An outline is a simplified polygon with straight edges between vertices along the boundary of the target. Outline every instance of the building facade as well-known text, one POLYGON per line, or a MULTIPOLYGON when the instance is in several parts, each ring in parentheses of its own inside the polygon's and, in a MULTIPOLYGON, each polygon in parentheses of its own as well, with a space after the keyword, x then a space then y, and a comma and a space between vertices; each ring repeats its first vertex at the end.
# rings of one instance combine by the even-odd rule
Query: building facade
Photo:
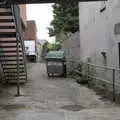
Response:
POLYGON ((24 39, 25 37, 24 45, 25 43, 25 49, 26 55, 28 59, 29 60, 36 61, 37 57, 37 53, 38 55, 37 50, 37 33, 36 24, 34 20, 29 20, 31 21, 27 21, 27 26, 25 32, 24 39))
POLYGON ((28 21, 27 22, 27 26, 25 32, 25 40, 35 40, 36 42, 37 36, 37 31, 36 24, 34 20, 30 20, 28 21))
POLYGON ((26 5, 19 5, 20 9, 20 15, 22 19, 22 21, 25 27, 26 27, 27 22, 26 24, 27 18, 26 5))
POLYGON ((85 61, 89 59, 92 63, 100 65, 113 66, 118 68, 119 66, 120 68, 120 11, 120 0, 107 0, 109 1, 90 2, 80 2, 79 5, 80 23, 80 55, 81 59, 85 61))

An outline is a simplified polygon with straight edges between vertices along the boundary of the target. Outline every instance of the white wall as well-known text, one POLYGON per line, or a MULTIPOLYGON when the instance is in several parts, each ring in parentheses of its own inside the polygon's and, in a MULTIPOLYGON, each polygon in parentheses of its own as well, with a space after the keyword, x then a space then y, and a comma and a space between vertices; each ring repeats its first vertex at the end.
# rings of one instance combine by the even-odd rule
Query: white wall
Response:
POLYGON ((104 4, 106 5, 106 9, 104 12, 100 13, 100 9, 102 9, 103 5, 103 3, 101 2, 81 2, 79 3, 80 23, 80 53, 81 59, 85 60, 89 57, 91 57, 94 64, 95 63, 102 65, 104 64, 104 58, 101 53, 102 52, 106 52, 107 58, 107 64, 105 65, 118 67, 119 65, 119 57, 118 48, 118 44, 120 41, 120 35, 115 35, 114 32, 114 27, 116 23, 120 23, 120 0, 109 0, 104 4))

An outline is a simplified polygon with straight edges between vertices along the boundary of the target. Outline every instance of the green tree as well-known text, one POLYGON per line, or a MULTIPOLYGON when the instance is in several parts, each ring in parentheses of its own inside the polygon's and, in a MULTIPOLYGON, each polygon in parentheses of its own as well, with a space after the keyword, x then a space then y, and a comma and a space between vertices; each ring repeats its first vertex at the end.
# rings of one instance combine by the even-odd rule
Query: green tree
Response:
POLYGON ((78 4, 78 0, 58 0, 53 6, 54 19, 51 23, 52 28, 51 26, 49 29, 49 34, 50 36, 54 36, 54 35, 56 36, 60 34, 62 32, 64 32, 64 34, 71 33, 73 33, 79 30, 79 17, 78 4))

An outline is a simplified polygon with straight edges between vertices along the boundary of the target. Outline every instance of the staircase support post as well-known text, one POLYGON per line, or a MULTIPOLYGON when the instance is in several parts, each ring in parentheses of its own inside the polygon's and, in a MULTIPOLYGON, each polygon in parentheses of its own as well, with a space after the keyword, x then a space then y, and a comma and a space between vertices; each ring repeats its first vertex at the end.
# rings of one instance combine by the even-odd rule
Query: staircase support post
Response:
POLYGON ((19 36, 17 34, 17 52, 16 50, 17 54, 17 96, 20 96, 20 85, 19 72, 19 36))

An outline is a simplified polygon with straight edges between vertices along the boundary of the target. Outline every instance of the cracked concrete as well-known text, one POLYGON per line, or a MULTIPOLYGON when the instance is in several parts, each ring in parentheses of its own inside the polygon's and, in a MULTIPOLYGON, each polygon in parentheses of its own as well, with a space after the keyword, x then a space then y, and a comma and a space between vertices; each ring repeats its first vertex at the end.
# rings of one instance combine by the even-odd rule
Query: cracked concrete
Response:
POLYGON ((72 80, 73 79, 57 78, 48 78, 46 73, 45 66, 44 64, 38 63, 29 63, 28 66, 29 69, 28 74, 28 80, 27 84, 21 85, 21 95, 23 95, 19 97, 15 97, 16 91, 16 87, 14 86, 4 86, 1 88, 0 95, 0 120, 114 120, 120 120, 120 107, 109 101, 102 101, 99 96, 95 94, 95 92, 83 86, 79 85, 72 80), (70 105, 71 105, 78 107, 82 106, 82 109, 76 108, 75 112, 71 107, 71 106, 64 110, 65 106, 69 106, 70 105))

